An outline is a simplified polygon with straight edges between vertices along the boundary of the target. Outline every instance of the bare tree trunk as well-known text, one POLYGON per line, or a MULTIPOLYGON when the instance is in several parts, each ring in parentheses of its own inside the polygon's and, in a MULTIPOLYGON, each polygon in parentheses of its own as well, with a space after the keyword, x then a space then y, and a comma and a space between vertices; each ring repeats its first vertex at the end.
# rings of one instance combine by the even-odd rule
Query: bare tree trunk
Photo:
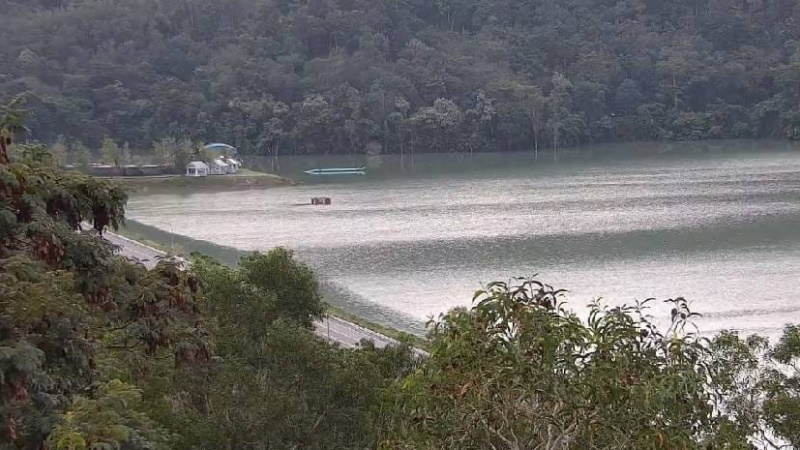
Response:
POLYGON ((398 137, 400 150, 401 158, 401 160, 404 154, 404 141, 403 137, 402 132, 398 132, 398 137))
POLYGON ((554 124, 553 129, 553 141, 554 157, 554 161, 557 162, 558 137, 558 125, 554 124))
POLYGON ((678 94, 677 83, 675 75, 672 76, 673 84, 674 108, 676 112, 678 109, 678 94))
POLYGON ((416 137, 415 134, 412 138, 411 143, 411 158, 412 168, 414 164, 415 152, 416 137))
POLYGON ((535 106, 532 109, 532 126, 534 137, 534 145, 535 161, 538 161, 538 153, 539 149, 538 136, 538 117, 535 106))

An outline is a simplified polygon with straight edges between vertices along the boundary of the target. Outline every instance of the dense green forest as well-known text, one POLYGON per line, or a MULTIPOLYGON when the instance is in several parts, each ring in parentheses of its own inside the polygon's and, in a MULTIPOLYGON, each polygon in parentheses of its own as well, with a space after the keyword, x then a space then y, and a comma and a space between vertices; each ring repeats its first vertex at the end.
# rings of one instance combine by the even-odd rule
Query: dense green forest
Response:
POLYGON ((794 0, 111 0, 0 0, 0 99, 28 91, 33 138, 52 144, 62 134, 71 147, 81 149, 79 142, 97 151, 104 136, 129 144, 134 151, 149 152, 156 140, 226 141, 248 154, 277 154, 535 150, 603 141, 739 138, 800 138, 800 5, 794 0))
POLYGON ((666 329, 653 324, 647 316, 647 303, 609 308, 595 302, 584 320, 565 307, 563 292, 533 280, 490 283, 476 293, 473 307, 455 309, 430 324, 430 356, 417 360, 408 344, 380 350, 365 342, 361 350, 340 349, 315 336, 308 327, 325 309, 314 274, 285 248, 246 256, 237 267, 227 267, 198 255, 187 269, 166 258, 151 269, 122 258, 100 234, 124 221, 127 194, 113 183, 57 168, 51 155, 38 145, 14 145, 13 137, 25 133, 24 116, 16 104, 0 108, 0 450, 296 450, 300 449, 605 450, 745 450, 795 448, 800 444, 800 327, 788 325, 778 342, 726 332, 707 340, 691 328, 692 314, 683 298, 671 299, 672 321, 666 329))

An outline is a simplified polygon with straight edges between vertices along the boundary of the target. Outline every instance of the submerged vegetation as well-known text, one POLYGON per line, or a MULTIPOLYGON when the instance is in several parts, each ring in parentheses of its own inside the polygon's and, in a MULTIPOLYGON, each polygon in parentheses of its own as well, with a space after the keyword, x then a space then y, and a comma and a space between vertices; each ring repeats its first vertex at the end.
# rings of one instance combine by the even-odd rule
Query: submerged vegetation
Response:
POLYGON ((453 151, 526 151, 594 142, 736 138, 800 138, 800 88, 800 5, 794 0, 331 0, 0 0, 0 96, 7 98, 26 91, 31 101, 33 137, 67 150, 83 161, 89 148, 100 149, 105 137, 131 144, 124 151, 156 154, 164 142, 225 141, 250 154, 393 153, 453 151))

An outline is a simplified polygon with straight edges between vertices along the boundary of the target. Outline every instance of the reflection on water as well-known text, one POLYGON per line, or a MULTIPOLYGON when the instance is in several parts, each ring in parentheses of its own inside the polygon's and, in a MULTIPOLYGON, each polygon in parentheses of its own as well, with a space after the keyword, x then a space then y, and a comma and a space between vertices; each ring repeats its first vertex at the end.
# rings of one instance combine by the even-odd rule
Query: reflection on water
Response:
MULTIPOLYGON (((289 246, 339 288, 346 287, 353 307, 366 299, 376 308, 423 320, 458 305, 467 305, 480 282, 538 273, 547 282, 570 290, 569 300, 577 308, 599 295, 611 304, 685 295, 704 316, 699 325, 706 332, 730 327, 773 334, 789 321, 800 322, 800 173, 800 155, 784 143, 716 143, 650 148, 651 155, 666 148, 686 150, 649 158, 604 158, 603 148, 559 165, 536 164, 530 155, 417 155, 412 163, 384 156, 378 166, 366 159, 282 158, 280 172, 291 176, 309 168, 367 163, 368 176, 324 179, 307 176, 303 185, 274 189, 211 193, 184 192, 133 197, 128 216, 147 225, 243 250, 266 249, 279 245, 289 246), (320 194, 333 198, 332 207, 294 206, 320 194), (725 152, 735 145, 750 152, 725 152)), ((652 313, 665 318, 666 311, 657 307, 652 313)), ((642 151, 642 143, 630 148, 642 151)))

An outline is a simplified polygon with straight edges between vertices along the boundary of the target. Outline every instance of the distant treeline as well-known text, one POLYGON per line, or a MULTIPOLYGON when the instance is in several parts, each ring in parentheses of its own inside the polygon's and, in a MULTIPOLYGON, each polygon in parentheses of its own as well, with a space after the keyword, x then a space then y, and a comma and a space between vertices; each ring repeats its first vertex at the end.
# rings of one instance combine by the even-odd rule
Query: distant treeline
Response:
POLYGON ((413 152, 533 150, 595 142, 737 138, 800 138, 800 4, 792 0, 101 0, 0 0, 0 98, 29 91, 29 106, 34 112, 32 137, 50 143, 60 136, 98 149, 104 134, 135 149, 150 149, 154 141, 169 138, 227 142, 250 154, 407 153, 413 152))

